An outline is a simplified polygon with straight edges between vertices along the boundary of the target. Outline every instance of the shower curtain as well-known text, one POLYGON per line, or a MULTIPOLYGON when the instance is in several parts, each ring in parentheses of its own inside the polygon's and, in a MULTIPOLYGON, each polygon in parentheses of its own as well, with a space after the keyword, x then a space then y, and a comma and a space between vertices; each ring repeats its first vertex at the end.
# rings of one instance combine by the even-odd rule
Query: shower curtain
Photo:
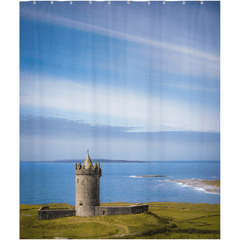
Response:
POLYGON ((168 187, 163 180, 196 179, 220 180, 220 174, 220 1, 152 1, 148 2, 122 1, 21 1, 20 7, 20 203, 25 204, 68 203, 74 206, 75 196, 74 166, 76 162, 83 162, 88 150, 93 163, 100 161, 103 173, 100 186, 100 202, 147 202, 160 201, 173 202, 178 201, 220 203, 220 194, 205 195, 182 188, 183 194, 178 195, 175 188, 168 187), (155 185, 157 180, 162 181, 160 185, 155 185), (149 176, 160 177, 150 179, 149 176))

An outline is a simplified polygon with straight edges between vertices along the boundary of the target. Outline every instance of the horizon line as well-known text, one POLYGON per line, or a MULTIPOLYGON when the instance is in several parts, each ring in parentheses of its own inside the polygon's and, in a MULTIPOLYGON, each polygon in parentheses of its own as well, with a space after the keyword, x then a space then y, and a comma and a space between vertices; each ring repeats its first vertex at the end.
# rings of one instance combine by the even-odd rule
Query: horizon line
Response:
MULTIPOLYGON (((91 158, 92 161, 102 161, 119 162, 121 161, 126 162, 175 162, 173 161, 178 162, 195 162, 199 161, 206 162, 220 162, 220 160, 124 160, 104 159, 100 159, 102 158, 95 159, 91 158)), ((20 163, 23 162, 41 163, 58 162, 70 162, 85 161, 85 159, 61 159, 59 160, 49 160, 43 161, 39 160, 35 161, 29 160, 31 161, 19 161, 20 163)))

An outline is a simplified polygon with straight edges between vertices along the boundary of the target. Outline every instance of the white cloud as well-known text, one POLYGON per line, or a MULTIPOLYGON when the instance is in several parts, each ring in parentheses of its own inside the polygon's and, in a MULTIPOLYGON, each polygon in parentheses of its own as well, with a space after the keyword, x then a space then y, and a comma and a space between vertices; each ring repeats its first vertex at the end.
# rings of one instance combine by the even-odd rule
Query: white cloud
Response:
POLYGON ((219 92, 219 89, 214 88, 210 88, 198 87, 183 85, 177 84, 164 83, 161 83, 162 85, 171 87, 180 88, 187 89, 195 91, 200 91, 215 92, 219 92))
POLYGON ((162 99, 153 97, 149 98, 147 96, 132 92, 108 87, 85 85, 76 83, 62 79, 55 81, 50 78, 32 75, 21 74, 21 106, 33 109, 37 108, 41 108, 41 112, 52 110, 65 111, 69 111, 69 118, 78 115, 79 119, 91 124, 105 124, 115 126, 136 127, 138 131, 154 131, 171 130, 198 131, 219 131, 219 113, 203 107, 200 105, 196 105, 165 98, 162 99))
POLYGON ((39 10, 38 11, 36 16, 36 13, 31 11, 27 11, 23 9, 21 12, 21 16, 29 18, 36 19, 43 22, 50 22, 54 24, 76 29, 84 31, 89 31, 97 33, 103 35, 130 41, 137 43, 148 45, 158 48, 189 55, 191 56, 213 61, 219 62, 219 56, 205 52, 190 48, 188 45, 188 47, 172 44, 166 42, 153 40, 140 37, 109 29, 109 28, 100 27, 95 25, 85 23, 75 20, 60 16, 55 15, 51 13, 39 10))

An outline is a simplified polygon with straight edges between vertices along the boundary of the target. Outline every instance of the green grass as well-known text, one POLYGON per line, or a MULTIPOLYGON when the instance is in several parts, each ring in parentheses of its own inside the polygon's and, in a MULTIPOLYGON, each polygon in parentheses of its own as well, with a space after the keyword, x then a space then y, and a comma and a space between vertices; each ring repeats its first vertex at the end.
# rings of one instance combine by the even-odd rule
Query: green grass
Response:
MULTIPOLYGON (((75 239, 88 238, 94 239, 95 238, 145 238, 172 239, 176 238, 181 239, 220 239, 220 205, 180 203, 164 203, 154 202, 149 204, 149 212, 145 212, 141 214, 129 215, 96 216, 94 217, 76 217, 76 216, 47 220, 38 221, 38 209, 42 206, 46 205, 20 205, 20 239, 39 239, 46 238, 51 239, 55 237, 62 237, 75 239)), ((53 209, 72 209, 73 205, 52 203, 47 205, 53 209)), ((101 206, 128 205, 128 203, 106 203, 101 206)))
POLYGON ((204 180, 203 183, 214 186, 220 187, 220 180, 204 180))

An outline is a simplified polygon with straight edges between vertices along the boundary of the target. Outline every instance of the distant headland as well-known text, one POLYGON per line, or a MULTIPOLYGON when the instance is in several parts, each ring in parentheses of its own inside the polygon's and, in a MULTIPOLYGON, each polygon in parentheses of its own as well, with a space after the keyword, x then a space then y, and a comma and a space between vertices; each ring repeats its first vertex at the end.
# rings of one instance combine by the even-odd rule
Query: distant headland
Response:
MULTIPOLYGON (((101 163, 197 163, 201 162, 208 163, 220 163, 220 161, 218 160, 210 160, 212 161, 206 160, 120 160, 102 159, 93 159, 93 161, 101 163)), ((77 162, 82 163, 86 160, 84 159, 67 159, 63 160, 55 160, 37 161, 19 161, 22 163, 75 163, 77 162)))
MULTIPOLYGON (((160 161, 148 161, 132 160, 117 160, 101 159, 94 159, 95 162, 104 163, 157 163, 160 161)), ((42 163, 75 163, 77 162, 84 163, 85 159, 72 159, 68 160, 58 160, 42 161, 22 161, 20 162, 42 163)))

